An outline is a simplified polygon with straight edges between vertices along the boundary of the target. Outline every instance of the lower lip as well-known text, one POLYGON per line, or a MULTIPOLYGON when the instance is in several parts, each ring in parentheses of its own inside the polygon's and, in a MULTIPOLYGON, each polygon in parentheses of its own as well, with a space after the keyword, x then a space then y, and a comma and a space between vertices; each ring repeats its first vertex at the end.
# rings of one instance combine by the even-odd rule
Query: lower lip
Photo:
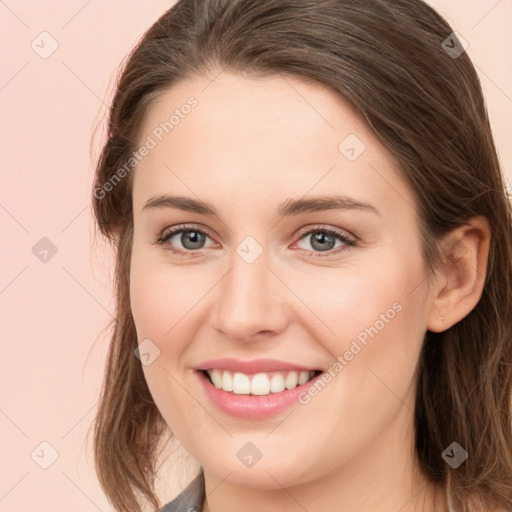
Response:
POLYGON ((232 416, 241 417, 249 419, 260 419, 272 416, 284 410, 294 403, 298 402, 298 396, 309 388, 316 380, 322 376, 322 372, 305 383, 289 390, 287 389, 278 393, 270 393, 267 395, 243 395, 225 391, 214 386, 206 375, 201 371, 196 371, 206 393, 213 403, 222 411, 232 416))

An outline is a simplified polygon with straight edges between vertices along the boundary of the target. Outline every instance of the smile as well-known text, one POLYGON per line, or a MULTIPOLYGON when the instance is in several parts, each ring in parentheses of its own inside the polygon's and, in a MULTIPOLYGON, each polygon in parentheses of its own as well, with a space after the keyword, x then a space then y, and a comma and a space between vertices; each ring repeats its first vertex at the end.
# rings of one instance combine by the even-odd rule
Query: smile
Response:
POLYGON ((220 411, 230 416, 252 420, 264 419, 278 414, 299 401, 299 395, 304 392, 318 380, 323 375, 323 371, 287 371, 251 374, 247 374, 225 370, 199 370, 194 371, 199 380, 207 399, 220 411))

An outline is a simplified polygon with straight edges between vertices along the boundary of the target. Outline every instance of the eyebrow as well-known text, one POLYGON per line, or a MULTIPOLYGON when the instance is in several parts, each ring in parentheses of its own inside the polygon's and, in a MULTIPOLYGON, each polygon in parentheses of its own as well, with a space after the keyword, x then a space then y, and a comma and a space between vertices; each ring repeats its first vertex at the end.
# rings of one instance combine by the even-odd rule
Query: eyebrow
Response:
MULTIPOLYGON (((379 210, 372 205, 347 196, 339 195, 334 196, 320 196, 307 198, 293 199, 290 198, 279 204, 277 211, 280 217, 292 216, 304 213, 310 213, 328 210, 359 210, 371 212, 380 215, 379 210)), ((143 207, 143 210, 147 210, 165 208, 173 208, 205 215, 213 215, 218 216, 216 209, 211 205, 205 202, 191 198, 180 196, 159 195, 155 197, 150 198, 143 207)))

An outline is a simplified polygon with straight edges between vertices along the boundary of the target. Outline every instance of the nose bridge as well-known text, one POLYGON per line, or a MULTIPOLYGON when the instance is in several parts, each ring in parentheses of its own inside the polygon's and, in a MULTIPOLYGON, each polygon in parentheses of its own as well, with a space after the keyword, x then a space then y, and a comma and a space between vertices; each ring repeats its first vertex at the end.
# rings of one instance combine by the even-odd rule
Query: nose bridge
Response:
POLYGON ((247 255, 251 253, 251 246, 246 246, 242 243, 233 254, 231 269, 224 277, 218 293, 215 320, 215 327, 221 331, 230 338, 241 340, 248 340, 253 336, 262 332, 278 332, 286 326, 286 313, 280 300, 282 296, 278 287, 278 281, 268 267, 267 252, 262 252, 253 260, 247 255), (249 251, 244 251, 247 247, 249 247, 249 251))

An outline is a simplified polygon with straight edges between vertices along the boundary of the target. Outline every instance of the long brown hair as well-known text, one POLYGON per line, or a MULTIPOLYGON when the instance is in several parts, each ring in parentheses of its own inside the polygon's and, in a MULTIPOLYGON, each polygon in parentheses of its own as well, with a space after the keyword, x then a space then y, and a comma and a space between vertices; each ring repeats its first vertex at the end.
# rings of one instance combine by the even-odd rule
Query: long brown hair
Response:
POLYGON ((421 247, 430 276, 442 263, 440 237, 478 214, 488 219, 492 232, 485 287, 477 306, 462 320, 441 334, 427 331, 418 367, 418 383, 415 412, 416 452, 421 468, 431 481, 446 485, 452 506, 459 511, 469 510, 476 502, 512 510, 512 213, 491 132, 480 83, 470 59, 445 19, 420 0, 180 0, 153 24, 127 58, 118 80, 108 119, 108 136, 97 165, 92 200, 98 230, 111 242, 116 254, 115 279, 116 311, 100 404, 94 426, 95 462, 99 480, 110 502, 120 511, 141 511, 139 500, 159 508, 155 487, 157 442, 168 429, 149 392, 139 360, 132 354, 138 342, 129 301, 129 273, 133 226, 131 194, 133 172, 126 165, 138 148, 140 131, 145 114, 159 94, 186 79, 224 69, 253 77, 282 74, 325 85, 351 102, 371 126, 376 136, 400 160, 401 172, 414 192, 420 217, 421 247), (465 463, 453 471, 440 455, 455 440, 470 454, 465 463))

